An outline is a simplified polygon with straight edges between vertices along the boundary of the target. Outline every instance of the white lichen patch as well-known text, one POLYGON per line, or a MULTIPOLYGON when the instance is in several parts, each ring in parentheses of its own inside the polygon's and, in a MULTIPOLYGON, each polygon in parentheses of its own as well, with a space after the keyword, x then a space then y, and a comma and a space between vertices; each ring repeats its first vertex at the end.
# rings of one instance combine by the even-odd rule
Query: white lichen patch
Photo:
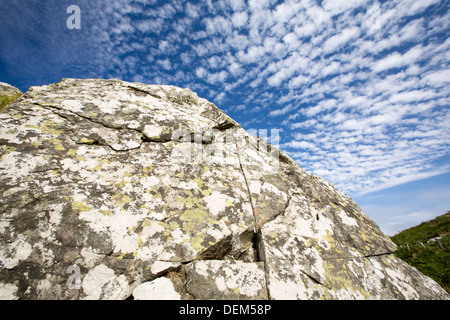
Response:
POLYGON ((3 268, 10 269, 16 267, 21 261, 25 260, 30 256, 32 252, 32 248, 31 244, 27 242, 24 235, 20 234, 16 239, 16 240, 9 244, 0 248, 0 264, 3 268))
POLYGON ((0 300, 18 300, 17 294, 18 290, 18 288, 15 284, 7 283, 0 283, 0 300))
POLYGON ((178 267, 179 265, 178 263, 163 261, 156 261, 151 265, 150 269, 153 274, 158 274, 164 271, 168 270, 172 268, 178 267))
POLYGON ((23 154, 19 152, 13 151, 8 153, 3 156, 0 162, 0 171, 2 175, 3 179, 9 179, 9 184, 16 184, 20 181, 25 177, 29 176, 38 166, 45 166, 48 162, 43 155, 35 155, 23 154))
POLYGON ((216 191, 214 191, 210 195, 203 198, 203 199, 206 203, 206 205, 209 210, 214 216, 218 216, 220 213, 224 211, 227 206, 227 200, 231 199, 226 195, 216 191))
POLYGON ((65 100, 61 102, 61 107, 64 109, 74 112, 82 112, 84 107, 83 107, 82 103, 78 100, 65 100))
POLYGON ((82 282, 82 287, 83 291, 86 295, 85 300, 117 300, 126 298, 130 292, 130 287, 124 275, 117 276, 113 270, 105 265, 101 264, 92 269, 87 273, 82 282))
POLYGON ((354 218, 350 217, 346 214, 344 210, 340 209, 339 211, 338 209, 338 214, 342 222, 343 223, 347 225, 352 226, 358 227, 358 223, 357 222, 354 218))
POLYGON ((389 277, 389 281, 394 284, 397 289, 400 290, 401 294, 407 299, 417 299, 419 298, 417 290, 411 285, 410 286, 410 281, 408 281, 407 276, 402 272, 389 268, 385 268, 385 272, 389 277))
POLYGON ((133 292, 133 296, 135 300, 179 300, 181 299, 180 295, 176 292, 172 283, 168 278, 161 277, 153 281, 144 283, 139 285, 135 288, 133 292))
POLYGON ((161 135, 163 131, 163 127, 159 126, 151 125, 146 125, 144 128, 143 133, 147 138, 152 139, 160 138, 160 134, 161 135))
POLYGON ((266 294, 265 279, 265 274, 263 266, 261 263, 251 263, 240 261, 231 261, 210 260, 206 261, 196 261, 193 266, 193 271, 198 275, 208 279, 209 278, 211 283, 214 283, 219 291, 226 297, 232 297, 243 296, 254 299, 258 297, 262 297, 266 294))

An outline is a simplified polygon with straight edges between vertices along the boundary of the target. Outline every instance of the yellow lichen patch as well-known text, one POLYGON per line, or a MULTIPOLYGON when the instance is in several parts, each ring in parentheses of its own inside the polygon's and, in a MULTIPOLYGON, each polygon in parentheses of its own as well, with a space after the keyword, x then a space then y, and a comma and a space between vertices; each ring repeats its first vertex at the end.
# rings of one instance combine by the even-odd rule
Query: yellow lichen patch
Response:
POLYGON ((200 178, 196 178, 192 180, 197 184, 197 185, 199 189, 202 189, 204 181, 203 183, 203 180, 199 179, 200 178))
POLYGON ((138 247, 139 245, 138 250, 140 247, 141 249, 144 244, 145 244, 144 242, 140 236, 138 236, 137 241, 138 247))
POLYGON ((23 117, 23 115, 19 113, 11 115, 12 118, 18 119, 22 119, 23 117))
POLYGON ((350 294, 356 298, 361 299, 361 298, 366 299, 370 298, 370 293, 366 291, 363 287, 359 285, 359 280, 355 279, 349 271, 349 269, 346 264, 350 263, 345 259, 332 259, 328 260, 324 260, 323 265, 325 272, 325 286, 332 289, 339 294, 341 290, 345 291, 346 295, 350 294))
POLYGON ((55 148, 55 150, 57 150, 64 151, 65 149, 62 145, 62 140, 55 138, 53 139, 51 139, 50 142, 54 144, 55 148))
POLYGON ((77 154, 77 150, 73 149, 71 149, 66 153, 70 156, 75 156, 77 154))
POLYGON ((92 207, 88 206, 85 201, 76 201, 72 203, 72 208, 74 211, 83 212, 92 210, 92 207))
POLYGON ((210 195, 212 193, 212 189, 208 188, 210 189, 204 190, 201 191, 202 195, 206 196, 205 197, 210 195))
POLYGON ((86 158, 81 156, 79 156, 75 157, 76 160, 81 161, 87 161, 87 159, 86 158))
POLYGON ((126 230, 129 232, 133 232, 140 226, 138 225, 130 227, 126 230))
POLYGON ((331 206, 335 208, 336 210, 340 211, 341 209, 339 206, 332 202, 331 201, 331 206))
POLYGON ((180 220, 184 221, 183 229, 187 232, 197 232, 202 229, 206 225, 210 225, 218 222, 210 217, 206 211, 201 208, 193 208, 187 210, 180 216, 180 220))
POLYGON ((152 169, 151 165, 144 167, 143 170, 145 173, 151 173, 153 171, 153 167, 152 169))
POLYGON ((160 222, 157 223, 164 228, 164 232, 163 234, 166 238, 167 236, 167 240, 171 240, 172 239, 171 234, 172 232, 180 228, 179 224, 173 221, 172 221, 168 223, 160 222))
POLYGON ((169 224, 169 226, 172 231, 176 230, 180 228, 179 224, 173 221, 172 220, 169 224))
POLYGON ((184 177, 184 172, 179 172, 181 173, 176 174, 177 177, 182 178, 184 177))
POLYGON ((367 241, 367 238, 365 233, 363 232, 360 233, 363 240, 366 241, 367 241))
POLYGON ((192 191, 188 190, 184 190, 184 193, 189 197, 193 197, 193 195, 192 191))
POLYGON ((5 152, 0 158, 1 159, 8 154, 17 150, 15 147, 7 146, 2 146, 2 147, 5 151, 5 152))
POLYGON ((89 139, 84 137, 81 139, 81 143, 88 144, 92 144, 97 140, 91 139, 89 139))
POLYGON ((332 232, 331 232, 328 230, 327 229, 327 234, 324 236, 322 238, 327 241, 330 246, 331 249, 335 249, 336 247, 336 241, 334 237, 333 236, 332 232))
POLYGON ((63 132, 60 130, 55 129, 55 124, 48 120, 47 120, 38 128, 44 133, 46 133, 58 136, 60 136, 63 132))
POLYGON ((101 213, 106 216, 108 216, 112 215, 112 212, 108 210, 99 210, 100 212, 101 213))
POLYGON ((178 205, 181 206, 182 206, 186 203, 186 199, 184 197, 180 196, 178 196, 177 200, 176 200, 178 205))
POLYGON ((234 207, 234 203, 229 199, 227 199, 225 205, 227 207, 234 207))
POLYGON ((149 219, 145 219, 142 223, 142 227, 145 227, 150 226, 153 222, 153 221, 149 219))
POLYGON ((199 232, 196 236, 192 237, 191 238, 190 242, 192 246, 196 251, 197 253, 203 250, 203 248, 202 244, 204 240, 204 235, 200 233, 199 232))
POLYGON ((107 161, 103 159, 99 159, 99 163, 95 168, 94 166, 94 170, 98 171, 101 170, 102 166, 106 163, 107 163, 107 161))
POLYGON ((189 209, 193 208, 195 204, 193 200, 194 199, 190 197, 186 199, 186 201, 185 205, 187 209, 189 209))
POLYGON ((311 247, 312 245, 311 238, 307 238, 309 239, 306 239, 306 247, 311 247))
POLYGON ((128 195, 125 195, 121 193, 117 193, 110 199, 115 200, 115 203, 121 207, 121 210, 125 211, 123 205, 126 204, 130 203, 132 200, 128 195))
MULTIPOLYGON (((155 199, 162 199, 162 195, 158 193, 156 193, 152 195, 152 198, 155 199)), ((168 203, 165 203, 165 207, 167 204, 168 203)))

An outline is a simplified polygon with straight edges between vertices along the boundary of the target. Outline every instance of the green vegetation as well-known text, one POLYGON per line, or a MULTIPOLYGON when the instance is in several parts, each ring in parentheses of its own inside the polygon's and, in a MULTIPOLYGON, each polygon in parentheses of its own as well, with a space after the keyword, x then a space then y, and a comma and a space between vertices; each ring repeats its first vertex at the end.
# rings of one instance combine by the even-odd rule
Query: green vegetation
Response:
POLYGON ((423 273, 433 279, 450 293, 450 210, 448 212, 429 221, 421 223, 420 225, 407 229, 390 238, 400 247, 395 254, 409 264, 415 267, 423 273))
POLYGON ((16 101, 22 94, 23 93, 18 93, 14 95, 1 95, 0 98, 0 111, 2 111, 4 107, 5 107, 10 104, 16 101))

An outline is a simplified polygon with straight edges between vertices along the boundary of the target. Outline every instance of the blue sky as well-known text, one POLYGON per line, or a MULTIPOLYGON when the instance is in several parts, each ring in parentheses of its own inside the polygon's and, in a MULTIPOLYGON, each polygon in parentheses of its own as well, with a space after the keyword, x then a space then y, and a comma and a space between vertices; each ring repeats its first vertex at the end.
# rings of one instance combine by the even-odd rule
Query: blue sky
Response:
POLYGON ((190 88, 225 111, 246 129, 280 129, 280 148, 292 156, 302 168, 325 178, 349 195, 389 234, 429 219, 450 209, 449 179, 450 165, 450 114, 449 109, 450 87, 450 13, 448 0, 401 0, 379 1, 353 0, 294 0, 160 1, 145 0, 123 1, 50 0, 46 1, 8 0, 0 8, 0 81, 10 83, 25 92, 30 86, 58 82, 63 78, 115 78, 152 84, 169 84, 190 88), (71 4, 81 8, 81 29, 68 30, 66 22, 70 15, 65 12, 71 4))

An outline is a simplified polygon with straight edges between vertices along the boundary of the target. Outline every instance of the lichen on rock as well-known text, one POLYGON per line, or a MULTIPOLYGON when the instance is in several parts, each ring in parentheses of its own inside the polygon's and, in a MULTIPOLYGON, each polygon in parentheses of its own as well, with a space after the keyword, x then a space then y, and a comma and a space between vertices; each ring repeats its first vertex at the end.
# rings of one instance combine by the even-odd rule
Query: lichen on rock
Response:
POLYGON ((326 181, 306 172, 284 153, 273 147, 263 148, 261 139, 253 137, 212 103, 199 97, 189 89, 109 80, 87 79, 63 79, 60 83, 32 88, 15 103, 6 107, 0 114, 2 125, 0 133, 0 296, 5 299, 179 299, 448 299, 447 293, 433 281, 394 257, 396 246, 356 204, 326 181))

